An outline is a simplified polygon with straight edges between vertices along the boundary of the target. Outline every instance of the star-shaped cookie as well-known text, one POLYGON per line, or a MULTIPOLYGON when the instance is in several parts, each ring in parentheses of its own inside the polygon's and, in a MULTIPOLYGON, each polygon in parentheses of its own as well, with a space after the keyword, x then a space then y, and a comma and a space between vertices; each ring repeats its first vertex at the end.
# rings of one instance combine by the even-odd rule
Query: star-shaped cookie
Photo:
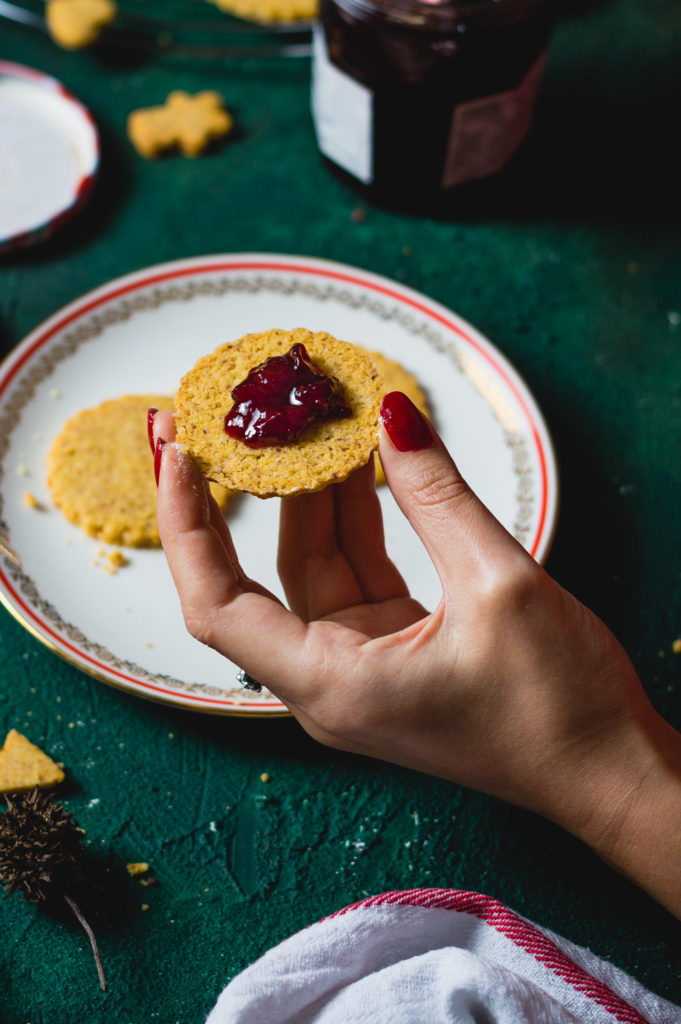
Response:
POLYGON ((233 124, 233 118, 224 108, 220 94, 213 91, 203 91, 192 96, 184 91, 173 91, 168 97, 164 105, 132 111, 128 119, 128 135, 138 152, 146 158, 152 158, 171 148, 178 148, 186 156, 194 157, 200 154, 211 141, 229 133, 233 124))
POLYGON ((57 44, 66 49, 79 49, 94 43, 103 28, 115 19, 117 9, 114 0, 47 0, 46 9, 46 21, 50 35, 57 44))

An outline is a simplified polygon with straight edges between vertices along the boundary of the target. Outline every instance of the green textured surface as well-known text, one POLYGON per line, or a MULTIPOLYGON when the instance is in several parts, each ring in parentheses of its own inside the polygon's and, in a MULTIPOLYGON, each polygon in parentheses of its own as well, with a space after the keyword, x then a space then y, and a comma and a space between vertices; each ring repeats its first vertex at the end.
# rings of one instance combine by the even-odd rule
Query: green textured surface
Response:
MULTIPOLYGON (((582 5, 562 17, 553 40, 534 139, 479 213, 440 223, 370 209, 361 224, 350 219, 358 200, 329 175, 318 158, 308 114, 308 65, 303 60, 219 67, 142 63, 126 65, 109 54, 65 54, 30 30, 0 22, 0 54, 55 74, 92 109, 103 135, 103 167, 96 193, 85 213, 46 245, 0 261, 0 343, 3 353, 58 307, 113 277, 162 260, 221 251, 295 252, 346 261, 398 278, 452 307, 486 333, 514 362, 537 396, 555 440, 562 481, 562 509, 549 570, 605 618, 627 646, 658 709, 681 727, 681 657, 671 654, 671 641, 681 634, 681 329, 668 314, 681 311, 677 156, 681 12, 675 0, 610 0, 582 5), (237 115, 240 131, 232 143, 202 160, 141 161, 123 132, 129 109, 161 101, 172 87, 218 88, 237 115)), ((16 897, 0 902, 0 1020, 10 1024, 100 1021, 199 1024, 228 978, 285 935, 360 897, 389 889, 441 885, 481 890, 617 963, 659 993, 681 1003, 681 925, 571 838, 531 815, 437 780, 325 750, 308 740, 294 722, 211 719, 144 703, 90 679, 47 651, 3 611, 0 615, 0 733, 15 726, 68 766, 69 779, 60 794, 87 832, 89 848, 107 886, 93 912, 112 989, 99 993, 86 939, 67 919, 49 917, 16 897), (124 871, 127 860, 148 860, 160 884, 144 889, 124 871)))

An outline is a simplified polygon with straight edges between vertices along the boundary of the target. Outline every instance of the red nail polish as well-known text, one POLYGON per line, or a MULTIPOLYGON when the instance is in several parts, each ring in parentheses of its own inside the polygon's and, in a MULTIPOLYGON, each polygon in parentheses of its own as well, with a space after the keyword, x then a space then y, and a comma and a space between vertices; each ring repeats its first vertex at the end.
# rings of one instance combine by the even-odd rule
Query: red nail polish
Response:
POLYGON ((149 407, 147 417, 147 426, 149 442, 151 449, 152 455, 155 455, 155 448, 153 436, 153 431, 154 419, 159 409, 153 407, 149 407))
POLYGON ((162 455, 166 442, 163 438, 159 437, 156 444, 154 455, 154 468, 156 483, 158 487, 160 472, 162 455))
POLYGON ((427 422, 421 413, 410 399, 400 391, 394 391, 387 394, 382 400, 380 412, 382 422, 394 447, 401 452, 411 452, 425 449, 433 444, 433 438, 427 422))

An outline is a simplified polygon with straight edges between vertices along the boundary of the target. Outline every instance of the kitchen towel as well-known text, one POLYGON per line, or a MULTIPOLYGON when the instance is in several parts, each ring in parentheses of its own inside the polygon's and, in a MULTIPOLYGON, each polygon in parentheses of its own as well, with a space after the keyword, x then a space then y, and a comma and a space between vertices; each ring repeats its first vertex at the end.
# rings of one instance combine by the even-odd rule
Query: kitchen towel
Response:
POLYGON ((486 895, 457 890, 421 889, 377 895, 348 907, 290 937, 267 953, 227 984, 206 1024, 486 1024, 681 1024, 681 1009, 651 993, 626 973, 584 949, 536 925, 486 895))

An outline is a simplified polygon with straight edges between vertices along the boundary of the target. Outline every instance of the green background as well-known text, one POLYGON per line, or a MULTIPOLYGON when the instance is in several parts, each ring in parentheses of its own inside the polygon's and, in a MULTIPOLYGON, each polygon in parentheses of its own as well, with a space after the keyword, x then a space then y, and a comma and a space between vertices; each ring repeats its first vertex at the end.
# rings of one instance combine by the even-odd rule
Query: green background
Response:
MULTIPOLYGON (((45 245, 0 259, 0 345, 5 353, 44 318, 82 293, 122 273, 177 257, 256 250, 314 255, 345 261, 401 280, 451 307, 487 334, 521 371, 540 403, 555 441, 562 485, 561 514, 548 569, 606 620, 628 649, 658 710, 681 727, 681 659, 670 648, 681 632, 681 366, 678 131, 681 11, 676 0, 607 0, 564 6, 552 43, 532 141, 481 201, 443 220, 403 216, 369 207, 361 222, 351 217, 360 200, 329 174, 318 156, 308 111, 309 65, 305 59, 215 63, 127 58, 109 47, 71 55, 28 28, 0 22, 0 55, 55 74, 90 107, 102 132, 103 160, 96 192, 85 212, 45 245), (125 138, 128 111, 162 101, 172 88, 218 88, 239 123, 235 139, 202 159, 141 160, 125 138)), ((103 886, 89 903, 110 981, 110 993, 99 992, 86 938, 66 916, 40 912, 16 896, 0 902, 0 1019, 8 1024, 81 1021, 200 1023, 226 981, 271 945, 307 924, 363 896, 397 888, 440 885, 482 891, 616 963, 667 998, 681 1002, 681 925, 575 840, 528 813, 431 778, 322 749, 290 719, 267 722, 203 717, 134 699, 82 674, 42 647, 3 610, 0 614, 0 734, 15 726, 65 764, 69 775, 59 794, 87 832, 91 869, 103 886), (126 861, 148 860, 159 884, 144 889, 124 871, 126 861)))

